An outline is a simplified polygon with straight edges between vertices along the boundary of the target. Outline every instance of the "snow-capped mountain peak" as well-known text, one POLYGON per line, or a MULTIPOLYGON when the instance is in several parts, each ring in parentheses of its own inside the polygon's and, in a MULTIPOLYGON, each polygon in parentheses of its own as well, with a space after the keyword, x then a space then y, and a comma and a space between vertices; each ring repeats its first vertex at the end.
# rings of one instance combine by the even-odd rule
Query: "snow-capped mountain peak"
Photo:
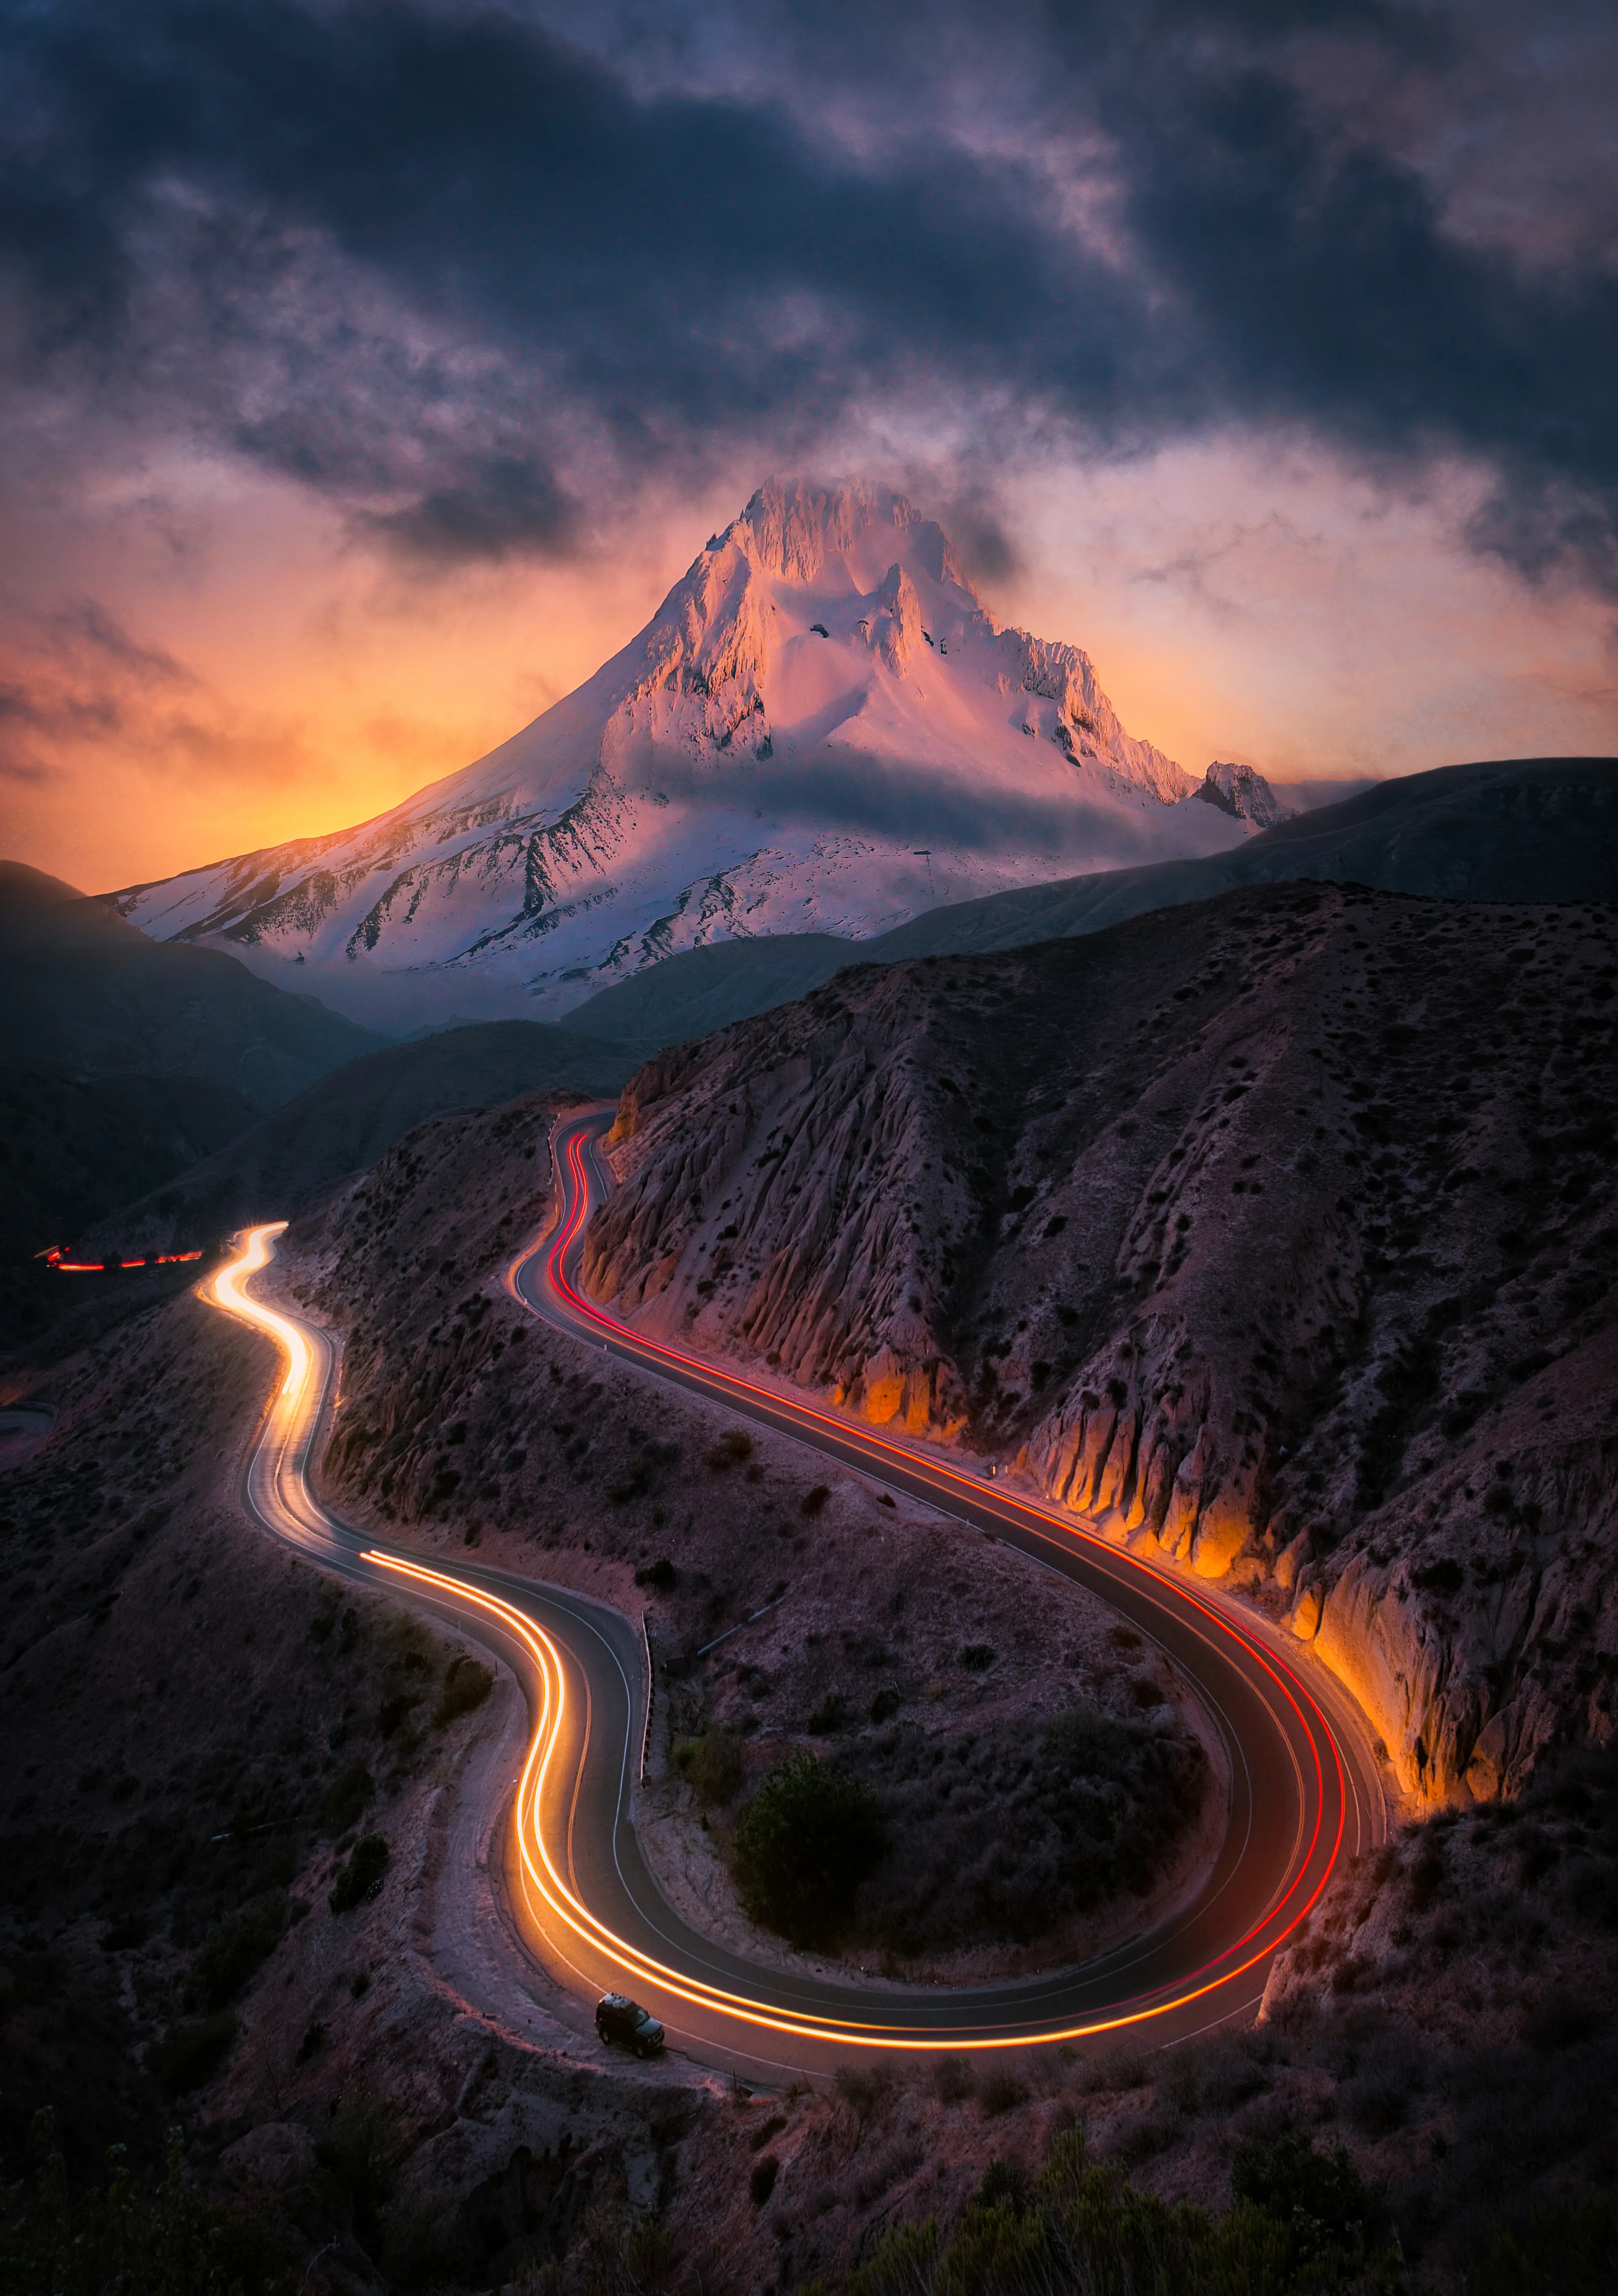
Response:
POLYGON ((710 939, 803 930, 867 937, 933 906, 1079 870, 1205 852, 1238 841, 1246 824, 1229 805, 1182 802, 1208 793, 1154 745, 1126 734, 1083 650, 1001 625, 979 598, 943 529, 892 490, 861 480, 830 488, 772 479, 676 582, 646 628, 582 686, 491 754, 354 830, 272 849, 110 897, 130 920, 159 938, 220 939, 268 976, 315 990, 339 1008, 387 1027, 511 1013, 549 1019, 660 956, 710 939))

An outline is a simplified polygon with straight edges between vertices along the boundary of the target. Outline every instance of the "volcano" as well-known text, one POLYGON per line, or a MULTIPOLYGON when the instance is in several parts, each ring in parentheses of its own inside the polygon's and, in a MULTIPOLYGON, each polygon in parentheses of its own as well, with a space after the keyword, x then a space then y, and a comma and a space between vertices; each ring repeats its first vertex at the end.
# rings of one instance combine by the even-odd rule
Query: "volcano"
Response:
POLYGON ((1071 873, 1223 851, 1251 833, 1250 806, 1191 801, 1203 787, 1160 750, 1124 731, 1083 650, 1005 627, 985 608, 944 530, 894 492, 863 481, 827 488, 780 479, 762 486, 733 524, 710 539, 645 629, 576 690, 493 752, 356 828, 275 846, 107 897, 116 910, 152 938, 222 946, 279 985, 312 992, 350 1016, 395 1029, 501 1016, 552 1019, 671 954, 719 939, 809 931, 860 940, 936 906, 1071 873))

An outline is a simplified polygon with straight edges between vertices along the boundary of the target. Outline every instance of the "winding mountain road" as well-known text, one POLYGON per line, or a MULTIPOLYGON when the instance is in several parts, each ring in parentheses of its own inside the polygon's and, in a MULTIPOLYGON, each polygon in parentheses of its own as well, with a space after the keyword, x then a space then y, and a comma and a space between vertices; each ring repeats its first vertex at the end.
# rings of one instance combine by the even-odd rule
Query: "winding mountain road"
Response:
POLYGON ((1156 2046, 1255 2011, 1271 1956, 1307 1916, 1336 1864, 1383 1839, 1386 1806, 1362 1721, 1317 1662, 1248 1609, 976 1472, 955 1456, 857 1424, 714 1362, 644 1338, 601 1312, 576 1285, 577 1256, 590 1210, 609 1184, 600 1145, 610 1115, 599 1113, 560 1124, 554 1141, 560 1218, 506 1272, 507 1289, 533 1313, 641 1371, 717 1400, 1028 1554, 1097 1594, 1181 1669, 1222 1739, 1230 1780, 1226 1830, 1216 1858, 1192 1901, 1150 1932, 1078 1969, 976 1988, 865 1988, 764 1967, 700 1934, 671 1908, 643 1863, 632 1819, 646 1708, 645 1652, 637 1624, 575 1593, 470 1563, 445 1569, 349 1530, 319 1505, 307 1479, 330 1407, 334 1357, 328 1337, 245 1288, 272 1258, 278 1226, 258 1226, 209 1288, 217 1304, 264 1329, 285 1352, 288 1369, 242 1473, 242 1505, 264 1528, 344 1577, 391 1586, 499 1652, 522 1681, 534 1726, 510 1827, 509 1900, 525 1942, 552 1976, 576 1993, 626 1989, 664 2020, 672 2046, 707 2061, 774 2075, 887 2051, 978 2052, 1124 2036, 1156 2046))

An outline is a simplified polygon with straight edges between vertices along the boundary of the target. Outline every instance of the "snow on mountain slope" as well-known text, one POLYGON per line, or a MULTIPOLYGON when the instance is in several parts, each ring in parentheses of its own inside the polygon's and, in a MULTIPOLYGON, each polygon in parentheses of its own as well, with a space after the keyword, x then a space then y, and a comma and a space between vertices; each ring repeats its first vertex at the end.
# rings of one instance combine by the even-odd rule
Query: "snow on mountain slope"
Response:
POLYGON ((829 490, 774 480, 704 549, 642 633, 574 693, 488 756, 355 829, 282 845, 108 897, 121 914, 158 939, 219 940, 258 972, 380 1025, 400 1028, 506 1014, 548 1020, 672 952, 718 939, 787 931, 869 937, 933 906, 1072 873, 1220 851, 1242 840, 1247 823, 1190 799, 1197 784, 1152 744, 1126 734, 1083 651, 1002 627, 984 607, 942 529, 891 491, 859 481, 829 490))

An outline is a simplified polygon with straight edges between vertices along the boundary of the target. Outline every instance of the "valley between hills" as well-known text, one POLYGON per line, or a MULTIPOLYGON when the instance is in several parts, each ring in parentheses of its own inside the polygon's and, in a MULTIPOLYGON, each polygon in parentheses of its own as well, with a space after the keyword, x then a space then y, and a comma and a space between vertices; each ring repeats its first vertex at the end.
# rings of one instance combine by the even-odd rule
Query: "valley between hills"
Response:
MULTIPOLYGON (((345 2287, 499 2286, 543 2269, 567 2285, 836 2286, 891 2226, 960 2218, 993 2161, 1074 2227, 1041 2160, 1082 2123, 1093 2210, 1119 2193, 1207 2210, 1236 2241, 1230 2179, 1269 2198, 1342 2159, 1328 2263, 1344 2286, 1400 2267, 1434 2289, 1494 2284, 1526 2252, 1574 2285, 1600 2248, 1615 2089, 1610 1919, 1618 1897, 1618 1777, 1610 1754, 1618 1423, 1612 1417, 1612 911, 1589 903, 1476 906, 1295 882, 1244 889, 1066 941, 846 972, 801 1003, 645 1062, 623 1090, 609 1146, 617 1186, 585 1234, 583 1286, 632 1326, 982 1470, 1266 1622, 1354 1696, 1385 1760, 1386 1843, 1340 1866, 1249 2016, 1162 2054, 1127 2045, 847 2065, 831 2082, 771 2084, 603 2056, 568 1998, 510 1940, 489 1844, 523 1734, 516 1686, 444 1623, 327 1580, 247 1530, 235 1494, 274 1353, 188 1291, 86 1338, 12 1387, 55 1413, 47 1440, 0 1482, 9 1578, 0 1705, 20 1785, 7 1810, 5 2144, 47 2099, 76 2160, 115 2136, 149 2148, 172 2111, 231 2222, 345 2287), (382 1840, 377 1895, 336 1911, 363 1841, 382 1840)), ((882 1812, 886 1847, 854 1889, 836 1951, 903 1981, 1051 1965, 1173 1893, 1217 1791, 1184 1684, 1091 1600, 927 1509, 535 1321, 503 1286, 515 1256, 552 1221, 551 1132, 587 1098, 565 1088, 429 1116, 355 1174, 320 1184, 283 1241, 288 1303, 341 1337, 342 1384, 319 1488, 343 1519, 446 1567, 493 1564, 648 1615, 658 1670, 645 1833, 671 1898, 766 1964, 834 1966, 748 1918, 735 1839, 772 1766, 801 1752, 854 1780, 882 1812), (1114 1764, 1107 1792, 1160 1828, 1145 1863, 1111 1872, 1064 1801, 1076 1728, 1114 1764)))

